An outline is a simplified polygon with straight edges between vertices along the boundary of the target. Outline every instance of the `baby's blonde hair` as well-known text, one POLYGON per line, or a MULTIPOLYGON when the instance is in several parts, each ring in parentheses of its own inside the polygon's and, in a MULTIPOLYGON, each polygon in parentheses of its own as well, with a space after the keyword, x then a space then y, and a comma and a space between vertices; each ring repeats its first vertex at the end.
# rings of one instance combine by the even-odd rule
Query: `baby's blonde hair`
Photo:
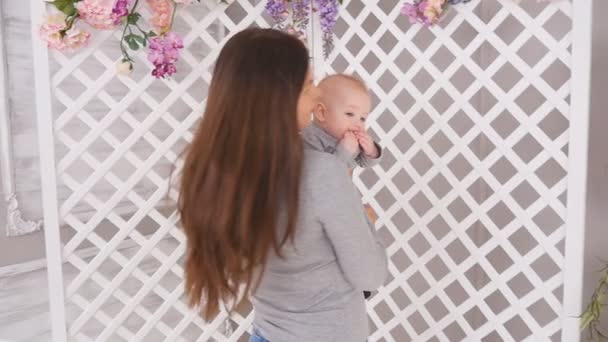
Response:
MULTIPOLYGON (((318 100, 319 105, 329 106, 331 104, 341 103, 345 100, 345 96, 355 89, 364 93, 371 99, 369 89, 364 81, 358 76, 351 74, 334 74, 325 77, 319 82, 318 86, 321 90, 321 95, 318 100)), ((313 119, 316 123, 317 120, 317 113, 315 110, 313 119)))
POLYGON ((354 74, 337 73, 339 74, 328 75, 319 82, 319 87, 323 87, 325 83, 341 80, 350 81, 357 86, 362 90, 367 93, 369 92, 369 88, 365 82, 362 78, 354 74))

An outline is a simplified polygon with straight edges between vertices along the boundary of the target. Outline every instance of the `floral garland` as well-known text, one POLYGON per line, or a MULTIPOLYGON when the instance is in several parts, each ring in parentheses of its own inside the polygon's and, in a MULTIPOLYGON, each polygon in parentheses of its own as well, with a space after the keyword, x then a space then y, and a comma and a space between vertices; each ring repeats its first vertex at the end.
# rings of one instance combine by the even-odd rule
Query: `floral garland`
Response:
MULTIPOLYGON (((338 6, 343 0, 267 0, 265 9, 268 14, 275 22, 275 28, 280 29, 293 34, 304 40, 306 39, 306 31, 310 16, 310 9, 311 4, 316 8, 312 11, 319 13, 320 23, 323 36, 323 51, 326 59, 334 48, 333 39, 333 29, 336 23, 338 16, 338 6), (315 1, 314 6, 310 1, 315 1), (291 22, 288 21, 289 17, 291 17, 291 22)), ((471 1, 469 0, 413 0, 413 3, 404 3, 401 13, 410 18, 410 22, 415 23, 421 23, 428 27, 438 22, 447 6, 471 1)))
POLYGON ((144 0, 152 13, 152 17, 147 21, 152 30, 142 29, 142 15, 137 11, 141 0, 56 0, 49 3, 58 10, 47 16, 39 30, 40 37, 50 49, 72 52, 87 45, 91 37, 91 33, 78 26, 78 21, 82 21, 93 29, 102 30, 114 30, 122 27, 122 33, 120 41, 121 59, 117 66, 117 73, 125 75, 131 73, 135 62, 128 50, 137 51, 142 48, 148 48, 147 59, 153 64, 154 68, 151 73, 157 78, 163 78, 173 75, 177 70, 175 64, 179 58, 179 50, 184 47, 182 38, 176 33, 171 31, 172 26, 178 5, 190 5, 193 0, 144 0))
MULTIPOLYGON (((272 0, 267 0, 265 10, 275 22, 275 28, 283 30, 297 36, 302 40, 306 40, 306 32, 309 21, 310 13, 310 5, 314 6, 313 12, 319 12, 321 28, 323 35, 323 52, 326 59, 333 48, 333 35, 332 31, 338 17, 338 4, 342 5, 342 0, 272 0), (289 17, 291 17, 291 22, 288 21, 289 17), (311 1, 316 3, 311 5, 311 1)), ((411 0, 414 2, 405 2, 401 10, 401 14, 406 15, 412 24, 418 23, 428 27, 437 24, 450 6, 469 2, 472 0, 411 0)), ((512 0, 518 4, 523 0, 512 0)), ((549 1, 551 0, 537 0, 537 2, 549 1)))
POLYGON ((268 14, 275 21, 275 28, 283 30, 293 34, 304 40, 306 39, 306 31, 310 20, 311 6, 314 6, 314 11, 318 11, 320 20, 321 30, 323 34, 323 46, 324 56, 327 58, 334 46, 333 41, 333 29, 336 23, 338 16, 338 4, 342 4, 342 0, 268 0, 265 9, 268 14), (287 21, 291 16, 291 22, 287 21), (313 5, 311 1, 315 2, 313 5))
MULTIPOLYGON (((470 2, 472 0, 413 0, 413 3, 405 3, 402 8, 401 13, 409 18, 411 24, 418 23, 428 27, 437 24, 450 6, 457 5, 457 4, 470 2)), ((537 2, 549 1, 551 0, 537 0, 537 2)), ((517 3, 519 3, 523 0, 513 0, 517 3)))
MULTIPOLYGON (((147 59, 153 64, 154 68, 151 73, 154 77, 163 78, 173 75, 177 70, 175 65, 179 58, 179 50, 184 48, 183 39, 176 33, 171 31, 178 5, 190 5, 194 0, 55 0, 48 3, 57 9, 54 13, 48 15, 39 30, 40 38, 47 44, 48 48, 63 51, 73 51, 87 45, 91 37, 91 33, 78 26, 79 20, 96 30, 114 30, 122 27, 122 33, 120 41, 121 59, 117 66, 117 73, 126 75, 132 72, 135 62, 128 50, 137 51, 143 48, 148 48, 147 59), (139 1, 144 1, 151 11, 152 15, 148 22, 150 30, 142 28, 142 16, 138 11, 139 1)), ((301 39, 306 41, 306 33, 310 19, 311 12, 318 12, 322 31, 324 55, 326 59, 333 49, 333 30, 339 14, 338 6, 342 4, 342 0, 267 0, 265 10, 275 22, 275 28, 283 30, 295 35, 301 39)), ((409 18, 411 23, 418 23, 428 26, 437 24, 450 6, 468 2, 471 0, 414 0, 404 4, 401 13, 409 18)), ((217 0, 229 4, 235 0, 217 0)), ((513 0, 518 3, 522 0, 513 0)))
POLYGON ((436 24, 441 18, 443 13, 447 10, 450 5, 456 5, 456 4, 469 2, 471 0, 414 0, 414 3, 404 3, 401 13, 408 17, 409 17, 410 23, 420 23, 427 27, 436 24))

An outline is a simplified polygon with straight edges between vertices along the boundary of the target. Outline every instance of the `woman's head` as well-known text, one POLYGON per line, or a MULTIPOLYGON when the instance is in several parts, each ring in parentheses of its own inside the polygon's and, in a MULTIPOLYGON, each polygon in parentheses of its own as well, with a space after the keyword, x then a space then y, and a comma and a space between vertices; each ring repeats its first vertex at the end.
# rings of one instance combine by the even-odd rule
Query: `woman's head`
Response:
POLYGON ((316 98, 316 91, 310 75, 308 51, 300 40, 281 32, 268 29, 248 29, 233 36, 220 52, 213 74, 204 115, 186 155, 181 180, 178 204, 182 225, 188 241, 185 270, 186 276, 186 290, 192 306, 201 305, 201 312, 207 320, 217 314, 220 303, 237 301, 240 285, 244 284, 246 290, 253 289, 268 254, 274 248, 277 253, 281 245, 293 236, 298 204, 298 194, 303 150, 299 136, 299 129, 308 123, 316 98), (287 213, 285 227, 277 227, 277 216, 279 209, 287 213))

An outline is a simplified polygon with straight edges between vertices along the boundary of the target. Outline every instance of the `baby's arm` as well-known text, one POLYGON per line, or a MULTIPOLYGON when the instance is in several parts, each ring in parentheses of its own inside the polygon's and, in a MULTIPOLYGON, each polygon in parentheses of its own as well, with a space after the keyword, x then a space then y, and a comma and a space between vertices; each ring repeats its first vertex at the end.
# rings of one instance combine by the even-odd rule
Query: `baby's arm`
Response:
POLYGON ((361 150, 356 135, 352 132, 347 132, 342 140, 339 141, 336 147, 336 156, 341 160, 346 163, 347 167, 351 169, 359 165, 357 159, 361 153, 361 150))
MULTIPOLYGON (((372 226, 376 223, 378 217, 374 209, 368 204, 364 204, 364 208, 366 212, 366 215, 368 219, 368 223, 372 226)), ((353 169, 349 169, 349 175, 352 179, 353 172, 353 169)))
POLYGON ((380 163, 381 159, 382 153, 381 147, 376 143, 374 142, 375 145, 379 152, 379 154, 377 158, 372 158, 367 155, 363 152, 359 153, 359 154, 355 159, 356 164, 361 167, 366 168, 372 167, 380 163))
POLYGON ((379 164, 382 156, 382 147, 374 141, 366 132, 348 132, 342 140, 338 144, 336 148, 336 153, 339 159, 345 162, 349 168, 353 168, 357 166, 365 168, 372 167, 379 164))

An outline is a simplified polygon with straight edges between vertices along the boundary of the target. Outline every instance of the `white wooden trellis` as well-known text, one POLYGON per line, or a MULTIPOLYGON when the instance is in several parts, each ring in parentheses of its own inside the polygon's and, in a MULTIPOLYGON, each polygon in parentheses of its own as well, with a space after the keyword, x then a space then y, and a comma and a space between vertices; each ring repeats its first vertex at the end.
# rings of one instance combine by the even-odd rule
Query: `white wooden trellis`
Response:
MULTIPOLYGON (((314 30, 313 51, 317 76, 330 72, 356 72, 368 83, 376 100, 370 129, 386 149, 384 162, 372 170, 356 171, 355 183, 379 214, 378 229, 388 242, 391 278, 368 303, 374 341, 558 341, 563 327, 562 304, 568 162, 572 3, 564 0, 548 3, 477 0, 455 7, 437 28, 412 27, 400 13, 401 1, 361 1, 345 1, 336 29, 336 48, 326 61, 322 61, 318 25, 314 30)), ((54 340, 119 340, 246 341, 252 316, 248 310, 206 324, 184 304, 181 261, 184 240, 166 197, 169 165, 178 164, 179 150, 190 141, 204 102, 212 64, 227 37, 250 25, 268 26, 261 0, 239 0, 228 6, 209 1, 179 12, 175 28, 186 36, 179 72, 172 80, 153 80, 142 55, 138 55, 137 71, 130 77, 115 76, 114 65, 118 58, 117 33, 107 32, 78 54, 49 53, 35 41, 36 91, 45 210, 45 224, 54 340)), ((41 1, 31 0, 34 32, 44 11, 41 1)))

